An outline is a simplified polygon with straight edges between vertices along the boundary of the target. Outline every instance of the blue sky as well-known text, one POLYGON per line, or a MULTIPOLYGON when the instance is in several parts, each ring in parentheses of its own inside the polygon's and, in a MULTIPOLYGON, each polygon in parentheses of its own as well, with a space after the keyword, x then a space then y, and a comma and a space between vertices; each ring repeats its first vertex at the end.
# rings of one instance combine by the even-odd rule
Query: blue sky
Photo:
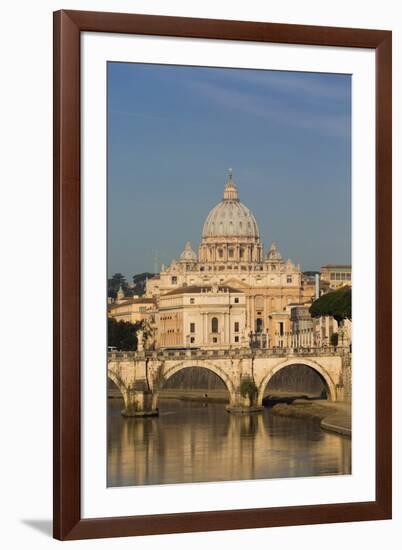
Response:
POLYGON ((108 273, 121 272, 129 278, 136 273, 154 270, 155 249, 161 264, 178 257, 186 241, 190 240, 195 251, 200 241, 203 223, 210 209, 221 200, 228 170, 232 168, 240 199, 255 215, 266 250, 272 240, 276 240, 284 258, 291 258, 305 270, 316 269, 327 263, 349 263, 351 259, 351 77, 347 75, 118 63, 108 63, 108 273))

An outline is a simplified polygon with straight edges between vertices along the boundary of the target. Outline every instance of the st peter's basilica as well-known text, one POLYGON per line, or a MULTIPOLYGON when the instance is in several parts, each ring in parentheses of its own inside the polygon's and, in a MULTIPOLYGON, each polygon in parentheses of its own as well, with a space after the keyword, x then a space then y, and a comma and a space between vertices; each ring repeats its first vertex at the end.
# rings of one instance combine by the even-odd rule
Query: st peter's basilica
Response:
POLYGON ((254 342, 263 347, 283 347, 289 345, 297 323, 299 331, 312 332, 309 338, 313 341, 312 322, 307 310, 316 293, 314 281, 303 275, 299 265, 295 265, 290 259, 284 261, 276 244, 272 242, 266 255, 257 223, 252 211, 240 201, 237 187, 230 172, 223 193, 223 198, 209 213, 203 226, 201 242, 196 253, 188 241, 178 260, 172 260, 169 266, 163 266, 160 273, 147 281, 145 299, 153 302, 155 306, 155 345, 159 348, 171 348, 192 347, 199 348, 248 346, 254 342))

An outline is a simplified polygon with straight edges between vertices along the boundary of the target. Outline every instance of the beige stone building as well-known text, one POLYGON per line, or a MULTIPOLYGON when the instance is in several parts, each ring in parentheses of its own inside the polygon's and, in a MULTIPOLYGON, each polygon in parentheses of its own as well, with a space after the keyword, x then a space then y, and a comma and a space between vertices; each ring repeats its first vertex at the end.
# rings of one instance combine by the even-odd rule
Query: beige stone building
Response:
POLYGON ((203 287, 193 286, 174 289, 159 297, 158 301, 157 328, 158 341, 159 347, 184 347, 207 348, 240 347, 249 341, 246 332, 246 296, 240 291, 233 288, 215 285, 203 287))
POLYGON ((247 342, 263 342, 264 346, 284 346, 285 336, 291 331, 290 304, 311 304, 315 293, 315 284, 301 273, 300 266, 283 259, 276 243, 272 242, 266 255, 260 237, 258 225, 252 212, 239 200, 237 188, 230 173, 224 189, 223 198, 209 213, 205 221, 197 255, 188 241, 178 260, 172 260, 169 266, 163 266, 160 274, 147 281, 146 296, 157 301, 157 345, 163 347, 188 346, 235 345, 247 342), (231 309, 226 315, 231 321, 225 321, 218 316, 219 327, 218 336, 212 336, 210 328, 216 305, 217 295, 223 304, 229 293, 233 298, 237 294, 240 301, 235 310, 242 309, 241 319, 235 320, 231 309), (192 298, 199 306, 196 320, 189 321, 195 310, 195 303, 190 303, 189 289, 191 289, 192 298), (189 332, 189 325, 194 321, 196 328, 195 333, 189 332), (239 323, 240 330, 239 335, 235 334, 234 323, 239 323), (204 317, 203 323, 198 316, 204 317), (173 308, 169 314, 169 307, 173 308))
POLYGON ((136 296, 130 297, 125 297, 123 290, 120 288, 117 294, 116 300, 112 303, 108 305, 108 316, 117 320, 118 321, 124 321, 133 323, 133 324, 147 320, 148 321, 153 321, 156 310, 156 300, 153 298, 136 296))
POLYGON ((332 290, 339 288, 346 285, 351 286, 352 276, 352 270, 351 265, 326 265, 321 267, 320 274, 321 281, 329 283, 329 288, 332 290))

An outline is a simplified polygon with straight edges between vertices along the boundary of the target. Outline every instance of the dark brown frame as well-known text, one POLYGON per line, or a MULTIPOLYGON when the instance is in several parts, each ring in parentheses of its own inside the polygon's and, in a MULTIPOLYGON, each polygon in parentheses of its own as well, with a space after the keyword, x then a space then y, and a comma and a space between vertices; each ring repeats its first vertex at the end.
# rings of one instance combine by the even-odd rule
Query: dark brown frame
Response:
POLYGON ((392 35, 390 31, 321 27, 253 22, 62 10, 54 13, 54 321, 54 537, 62 540, 186 532, 387 519, 391 518, 392 503, 391 420, 391 197, 391 83, 392 35), (80 33, 85 31, 167 36, 364 48, 375 48, 376 62, 376 500, 372 502, 347 503, 155 515, 81 519, 80 504, 81 483, 80 456, 80 139, 80 33))

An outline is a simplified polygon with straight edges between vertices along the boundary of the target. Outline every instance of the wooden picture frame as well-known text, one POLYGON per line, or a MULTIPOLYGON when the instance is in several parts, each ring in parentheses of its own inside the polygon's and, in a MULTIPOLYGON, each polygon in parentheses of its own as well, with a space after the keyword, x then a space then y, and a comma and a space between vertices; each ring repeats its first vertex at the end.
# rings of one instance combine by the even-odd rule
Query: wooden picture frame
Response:
POLYGON ((392 499, 391 484, 391 278, 391 96, 392 36, 390 31, 306 26, 253 22, 62 10, 54 13, 54 533, 54 537, 62 540, 233 529, 387 519, 391 518, 392 499), (80 499, 81 488, 80 449, 81 427, 80 394, 80 253, 80 46, 80 34, 84 32, 115 33, 308 45, 318 45, 375 49, 376 63, 376 500, 371 502, 363 502, 266 508, 92 519, 82 519, 80 499))

